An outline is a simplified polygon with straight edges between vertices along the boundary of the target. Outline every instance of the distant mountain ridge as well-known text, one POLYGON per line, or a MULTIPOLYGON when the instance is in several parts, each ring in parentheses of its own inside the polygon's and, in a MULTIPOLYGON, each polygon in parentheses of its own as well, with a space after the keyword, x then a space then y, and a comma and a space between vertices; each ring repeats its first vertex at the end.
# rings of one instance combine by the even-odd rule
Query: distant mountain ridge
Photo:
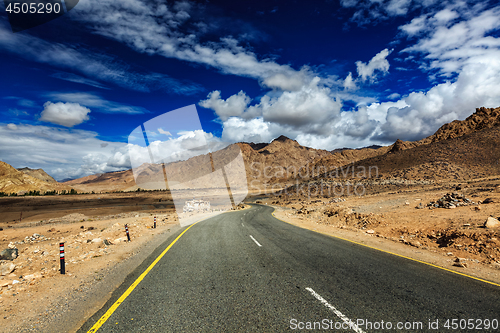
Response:
MULTIPOLYGON (((290 139, 285 136, 281 136, 268 143, 251 143, 239 142, 213 153, 214 160, 218 161, 229 162, 235 157, 235 147, 238 147, 242 154, 246 169, 246 176, 249 186, 253 184, 257 186, 283 181, 294 177, 303 165, 330 154, 328 151, 301 146, 297 141, 290 139)), ((135 184, 132 169, 118 172, 88 176, 63 183, 87 192, 91 191, 134 190, 141 186, 135 184)), ((201 175, 209 173, 212 169, 207 169, 207 155, 200 155, 187 160, 167 164, 168 173, 175 181, 182 182, 197 178, 201 175)), ((144 183, 153 182, 158 174, 162 173, 161 166, 152 164, 142 166, 140 182, 144 183)))
MULTIPOLYGON (((415 142, 398 140, 390 146, 373 146, 355 149, 338 149, 330 151, 301 146, 297 141, 281 136, 268 143, 253 143, 239 142, 228 147, 238 146, 242 153, 246 168, 246 175, 249 185, 253 182, 265 186, 294 180, 301 168, 321 168, 329 170, 351 164, 358 165, 377 165, 383 174, 389 177, 412 177, 434 179, 445 177, 463 178, 497 172, 495 164, 496 145, 500 147, 500 140, 493 135, 500 129, 500 107, 498 108, 477 108, 476 112, 462 121, 457 120, 442 126, 433 135, 415 142), (484 168, 478 161, 484 161, 488 165, 484 168), (476 145, 470 138, 482 143, 476 145), (454 151, 461 151, 461 156, 457 155, 454 151), (474 169, 467 172, 468 166, 474 169), (456 146, 463 143, 464 147, 456 146), (493 152, 488 154, 487 149, 493 152)), ((63 183, 88 192, 93 191, 131 190, 138 189, 131 169, 112 173, 93 175, 63 183)), ((180 182, 201 173, 211 172, 206 167, 205 156, 201 155, 188 160, 168 164, 169 172, 180 182)), ((143 165, 142 179, 146 180, 159 172, 159 165, 143 165)), ((229 147, 217 152, 220 160, 228 160, 231 155, 229 147)))
POLYGON ((384 147, 380 145, 370 145, 370 146, 358 148, 345 148, 347 147, 342 148, 338 148, 330 151, 332 154, 337 153, 339 153, 346 150, 354 150, 371 149, 378 149, 384 147))

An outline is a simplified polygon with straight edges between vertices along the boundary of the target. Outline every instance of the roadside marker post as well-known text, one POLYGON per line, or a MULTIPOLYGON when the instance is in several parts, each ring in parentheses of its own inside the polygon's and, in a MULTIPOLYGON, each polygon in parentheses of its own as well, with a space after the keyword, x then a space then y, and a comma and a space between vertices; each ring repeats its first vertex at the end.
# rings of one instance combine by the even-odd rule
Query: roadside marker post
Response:
POLYGON ((127 224, 125 224, 125 229, 128 241, 129 242, 131 241, 128 228, 127 224))
POLYGON ((60 272, 61 274, 65 274, 65 259, 64 246, 64 242, 60 243, 60 272))
POLYGON ((152 228, 156 228, 156 216, 154 216, 154 227, 152 228))

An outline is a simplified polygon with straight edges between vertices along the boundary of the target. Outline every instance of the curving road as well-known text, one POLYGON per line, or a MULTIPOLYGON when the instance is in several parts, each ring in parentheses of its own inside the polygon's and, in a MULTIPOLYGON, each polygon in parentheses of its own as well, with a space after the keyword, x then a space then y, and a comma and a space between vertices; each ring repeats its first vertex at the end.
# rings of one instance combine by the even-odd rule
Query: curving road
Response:
POLYGON ((195 224, 180 237, 117 308, 115 302, 182 231, 171 237, 129 277, 113 295, 108 303, 82 326, 78 332, 87 332, 115 304, 108 319, 98 328, 98 332, 292 332, 296 331, 377 332, 389 331, 398 332, 500 332, 500 287, 455 274, 423 264, 293 226, 276 219, 271 215, 273 208, 253 205, 251 209, 223 214, 195 224))

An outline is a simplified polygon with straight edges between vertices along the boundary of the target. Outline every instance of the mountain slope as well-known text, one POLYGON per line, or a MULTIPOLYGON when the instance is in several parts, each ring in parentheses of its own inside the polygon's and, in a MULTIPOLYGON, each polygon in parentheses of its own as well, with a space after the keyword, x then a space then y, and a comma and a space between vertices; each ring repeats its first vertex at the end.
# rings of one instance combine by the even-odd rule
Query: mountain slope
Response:
POLYGON ((476 108, 475 113, 462 121, 456 120, 441 127, 432 135, 416 142, 397 140, 393 145, 376 149, 344 150, 318 160, 313 167, 317 175, 338 168, 345 168, 352 163, 355 168, 362 167, 362 168, 377 167, 381 175, 388 178, 392 177, 410 179, 466 179, 499 173, 498 165, 500 156, 497 148, 500 144, 499 128, 500 124, 500 108, 476 108))
POLYGON ((491 128, 500 125, 500 107, 496 108, 486 108, 482 107, 476 109, 475 113, 468 117, 462 121, 456 120, 442 126, 437 130, 435 134, 416 142, 418 144, 426 144, 459 137, 468 134, 488 128, 491 128))
MULTIPOLYGON (((248 185, 259 189, 266 184, 272 184, 285 181, 295 176, 301 167, 322 157, 330 155, 329 151, 309 148, 301 146, 297 141, 281 136, 268 144, 240 143, 233 144, 212 154, 216 170, 233 160, 241 150, 245 167, 245 175, 233 175, 241 178, 246 175, 248 185)), ((162 166, 153 164, 145 164, 139 168, 140 176, 136 186, 132 170, 89 176, 63 183, 71 185, 78 189, 86 191, 93 191, 133 190, 139 187, 147 187, 141 184, 161 183, 162 166)), ((166 164, 165 171, 170 176, 169 181, 181 183, 198 178, 211 172, 210 156, 206 155, 200 155, 187 160, 166 164)))
POLYGON ((40 191, 42 192, 55 190, 70 189, 70 186, 62 186, 57 183, 51 183, 38 179, 16 169, 10 165, 4 162, 0 161, 0 192, 9 193, 17 193, 23 191, 40 191))
POLYGON ((18 168, 17 170, 22 172, 30 176, 49 183, 57 183, 57 181, 49 175, 42 169, 32 169, 28 167, 24 167, 26 168, 18 168))
POLYGON ((500 174, 500 126, 487 128, 461 136, 431 143, 366 159, 355 163, 355 167, 361 166, 366 168, 370 166, 377 166, 380 175, 384 178, 398 178, 418 180, 466 180, 500 174))
POLYGON ((339 152, 334 153, 329 156, 326 156, 316 161, 309 169, 309 173, 311 176, 315 176, 321 173, 353 163, 362 160, 376 156, 382 155, 386 153, 390 150, 391 146, 387 146, 376 149, 369 148, 357 149, 350 149, 339 152))

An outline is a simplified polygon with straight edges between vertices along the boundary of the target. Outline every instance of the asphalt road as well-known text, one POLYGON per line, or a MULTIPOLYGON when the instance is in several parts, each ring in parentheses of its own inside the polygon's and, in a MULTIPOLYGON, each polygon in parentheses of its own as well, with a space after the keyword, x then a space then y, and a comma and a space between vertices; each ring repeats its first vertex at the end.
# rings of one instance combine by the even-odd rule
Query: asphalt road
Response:
MULTIPOLYGON (((223 214, 195 224, 178 240, 99 329, 98 332, 290 332, 294 331, 375 332, 393 331, 408 332, 500 332, 500 287, 455 274, 420 263, 293 226, 273 218, 271 207, 253 206, 251 209, 223 214), (434 325, 429 328, 429 319, 434 325), (448 319, 449 328, 444 327, 448 319)), ((80 332, 87 332, 149 265, 175 238, 171 237, 129 277, 113 295, 108 303, 81 327, 80 332)))

